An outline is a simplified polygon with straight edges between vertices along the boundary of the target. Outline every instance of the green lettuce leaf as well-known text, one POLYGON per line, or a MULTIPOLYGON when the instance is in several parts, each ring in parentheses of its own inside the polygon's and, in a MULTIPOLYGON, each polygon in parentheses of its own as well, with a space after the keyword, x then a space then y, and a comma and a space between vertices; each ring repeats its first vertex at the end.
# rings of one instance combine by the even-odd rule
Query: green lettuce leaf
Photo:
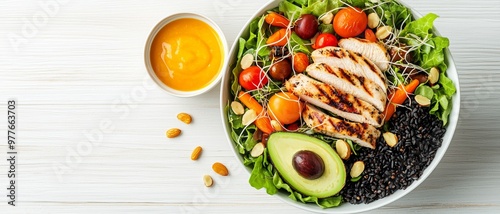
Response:
POLYGON ((309 43, 311 42, 302 39, 294 32, 293 31, 290 37, 290 45, 293 49, 294 52, 302 52, 308 55, 310 55, 312 51, 312 49, 309 44, 307 46, 304 44, 309 43))
POLYGON ((430 13, 420 18, 419 19, 414 21, 407 24, 405 28, 401 31, 400 36, 406 36, 409 34, 413 34, 421 38, 425 38, 429 36, 433 27, 433 23, 436 18, 438 18, 437 14, 430 13))

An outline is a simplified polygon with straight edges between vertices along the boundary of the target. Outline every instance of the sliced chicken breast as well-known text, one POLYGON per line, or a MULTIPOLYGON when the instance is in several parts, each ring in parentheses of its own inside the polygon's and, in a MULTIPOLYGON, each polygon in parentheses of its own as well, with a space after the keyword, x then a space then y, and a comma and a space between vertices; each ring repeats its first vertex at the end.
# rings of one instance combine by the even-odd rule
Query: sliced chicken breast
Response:
POLYGON ((381 71, 375 64, 368 59, 364 57, 359 53, 351 51, 336 47, 326 47, 324 48, 318 49, 312 52, 311 56, 314 62, 323 63, 327 64, 332 67, 336 67, 344 69, 349 71, 355 74, 366 77, 374 82, 383 89, 386 90, 387 86, 385 75, 381 71))
POLYGON ((308 104, 307 104, 303 110, 302 117, 306 124, 315 131, 332 137, 344 139, 349 139, 353 141, 361 146, 370 148, 375 150, 376 141, 379 137, 381 133, 375 127, 365 123, 356 123, 350 122, 330 116, 322 112, 318 109, 308 104))
POLYGON ((349 38, 345 39, 341 39, 338 44, 341 48, 359 53, 373 62, 381 71, 385 71, 388 69, 390 60, 387 49, 385 48, 383 44, 372 42, 365 39, 353 38, 349 38))
POLYGON ((329 84, 345 93, 354 95, 354 96, 371 104, 377 108, 378 110, 383 111, 385 107, 386 103, 386 92, 371 80, 359 75, 354 74, 344 69, 335 67, 331 67, 324 63, 314 63, 309 65, 306 70, 308 75, 316 79, 329 84))
POLYGON ((351 121, 370 124, 379 127, 382 125, 383 117, 382 113, 372 105, 362 100, 356 98, 352 95, 341 91, 328 84, 317 81, 303 74, 299 74, 290 78, 285 84, 287 90, 298 96, 305 101, 331 112, 339 116, 351 121))

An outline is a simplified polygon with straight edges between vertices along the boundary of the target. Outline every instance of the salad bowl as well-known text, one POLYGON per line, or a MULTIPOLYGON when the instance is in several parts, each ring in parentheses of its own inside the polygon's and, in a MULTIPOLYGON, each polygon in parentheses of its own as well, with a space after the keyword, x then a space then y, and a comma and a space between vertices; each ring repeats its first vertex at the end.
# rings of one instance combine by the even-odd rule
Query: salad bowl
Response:
MULTIPOLYGON (((456 93, 451 98, 452 107, 446 127, 446 130, 442 138, 442 144, 437 150, 433 159, 423 172, 421 176, 407 187, 396 191, 389 195, 366 204, 352 204, 345 202, 339 206, 328 208, 323 208, 313 203, 302 203, 290 199, 288 192, 279 191, 274 195, 289 205, 297 207, 308 211, 320 213, 355 213, 369 211, 384 206, 397 200, 409 193, 421 184, 431 173, 437 166, 443 157, 452 140, 459 117, 460 101, 460 91, 458 74, 451 54, 447 48, 444 51, 444 59, 447 66, 446 75, 453 83, 456 89, 456 93)), ((232 147, 235 155, 239 160, 241 164, 244 164, 245 160, 231 137, 231 126, 228 115, 230 102, 234 100, 231 94, 231 85, 234 80, 232 76, 232 69, 237 66, 239 47, 238 39, 236 39, 230 50, 229 55, 228 63, 226 67, 225 73, 222 78, 221 88, 220 103, 221 115, 223 124, 229 144, 228 145, 232 147)), ((250 35, 249 28, 253 20, 273 9, 278 7, 281 1, 271 1, 258 10, 243 27, 237 38, 246 38, 250 35)), ((423 16, 403 3, 401 4, 408 8, 416 19, 423 16)), ((246 171, 250 174, 252 171, 252 167, 245 167, 246 171)), ((440 35, 436 29, 432 29, 435 35, 440 35)))

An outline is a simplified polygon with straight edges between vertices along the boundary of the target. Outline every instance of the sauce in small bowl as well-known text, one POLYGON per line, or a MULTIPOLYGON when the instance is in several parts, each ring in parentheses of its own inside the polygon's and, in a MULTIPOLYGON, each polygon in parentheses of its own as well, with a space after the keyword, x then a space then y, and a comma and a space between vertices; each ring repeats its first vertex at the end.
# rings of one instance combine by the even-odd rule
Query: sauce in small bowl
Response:
POLYGON ((152 31, 147 41, 145 51, 145 62, 148 72, 155 82, 164 90, 173 95, 181 97, 188 97, 201 94, 209 90, 219 82, 226 63, 226 58, 228 50, 226 41, 222 32, 216 24, 206 17, 200 15, 188 13, 183 13, 170 16, 161 21, 152 31))

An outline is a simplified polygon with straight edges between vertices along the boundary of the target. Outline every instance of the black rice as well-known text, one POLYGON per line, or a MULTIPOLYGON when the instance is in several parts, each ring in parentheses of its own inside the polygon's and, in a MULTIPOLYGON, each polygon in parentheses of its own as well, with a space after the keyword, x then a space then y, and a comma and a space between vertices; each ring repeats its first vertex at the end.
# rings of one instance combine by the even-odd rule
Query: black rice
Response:
POLYGON ((370 203, 381 198, 388 196, 400 189, 405 189, 412 184, 415 180, 419 179, 425 169, 433 160, 437 150, 442 145, 442 138, 446 130, 443 126, 442 121, 430 114, 428 108, 419 106, 416 102, 412 96, 411 101, 407 100, 396 112, 388 123, 388 131, 396 134, 399 140, 397 145, 391 148, 386 143, 382 136, 377 141, 377 146, 375 150, 364 148, 358 152, 358 155, 350 158, 346 163, 346 169, 348 174, 352 165, 355 161, 362 160, 365 164, 365 169, 360 180, 356 182, 351 182, 348 177, 345 188, 340 192, 345 201, 353 204, 370 203))

